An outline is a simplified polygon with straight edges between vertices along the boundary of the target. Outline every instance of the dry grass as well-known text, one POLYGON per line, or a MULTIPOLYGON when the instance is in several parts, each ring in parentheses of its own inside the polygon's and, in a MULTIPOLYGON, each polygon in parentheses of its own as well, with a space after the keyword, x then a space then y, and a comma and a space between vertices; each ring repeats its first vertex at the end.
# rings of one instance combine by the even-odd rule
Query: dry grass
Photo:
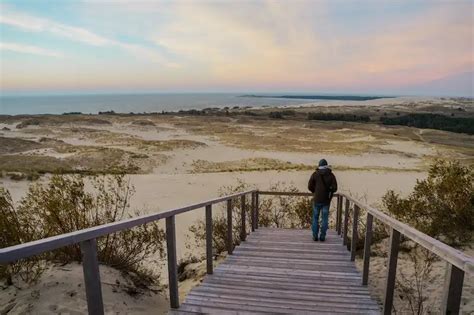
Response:
MULTIPOLYGON (((315 169, 314 165, 301 164, 293 163, 276 159, 266 158, 249 158, 235 161, 230 161, 214 162, 202 160, 195 160, 192 164, 192 173, 204 173, 227 172, 240 172, 263 171, 268 171, 272 170, 283 171, 293 170, 298 171, 306 171, 315 169)), ((372 171, 395 172, 423 172, 423 169, 411 168, 373 167, 353 167, 341 165, 335 165, 332 169, 339 171, 372 171)))
POLYGON ((196 160, 192 162, 193 173, 202 173, 225 172, 241 172, 256 171, 279 170, 307 170, 314 169, 314 166, 302 164, 297 164, 269 158, 250 158, 236 161, 213 162, 202 160, 196 160))
POLYGON ((14 138, 0 137, 0 154, 9 154, 21 152, 38 149, 43 147, 44 146, 40 143, 34 141, 17 138, 14 138))

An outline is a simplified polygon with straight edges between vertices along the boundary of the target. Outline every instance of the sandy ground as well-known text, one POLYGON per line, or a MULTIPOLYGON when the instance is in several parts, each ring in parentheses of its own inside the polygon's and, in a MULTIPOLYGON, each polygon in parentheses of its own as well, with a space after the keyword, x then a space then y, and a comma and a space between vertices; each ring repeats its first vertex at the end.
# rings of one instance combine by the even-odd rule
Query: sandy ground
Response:
MULTIPOLYGON (((42 136, 61 140, 73 146, 102 147, 115 148, 129 152, 138 152, 149 155, 156 163, 149 163, 146 171, 128 175, 137 192, 132 199, 132 209, 142 209, 148 213, 165 211, 216 197, 222 186, 233 185, 242 180, 259 189, 265 189, 278 182, 290 183, 303 191, 307 191, 307 181, 311 173, 311 166, 324 157, 332 164, 341 189, 372 205, 379 206, 381 197, 389 188, 406 195, 410 192, 417 180, 426 177, 426 162, 437 156, 449 157, 465 153, 454 148, 421 141, 415 141, 402 135, 383 138, 378 130, 352 129, 346 125, 338 127, 333 135, 324 141, 337 141, 341 147, 333 152, 299 147, 295 150, 286 148, 278 142, 264 150, 257 143, 264 143, 278 132, 285 132, 282 125, 232 122, 229 126, 231 134, 222 135, 223 130, 208 125, 208 121, 193 117, 154 118, 151 126, 136 126, 126 119, 111 118, 111 125, 30 126, 24 129, 15 129, 16 123, 0 123, 0 130, 5 127, 11 130, 2 130, 0 136, 38 141, 42 136), (195 173, 194 162, 200 160, 211 162, 229 162, 256 158, 265 158, 309 166, 306 170, 282 170, 229 172, 195 173), (182 148, 158 149, 156 144, 145 143, 141 140, 153 141, 188 140, 205 144, 196 147, 182 148), (94 135, 86 130, 78 133, 70 130, 78 127, 95 130, 94 135), (199 131, 189 126, 199 126, 199 131), (253 136, 246 138, 249 131, 253 136)), ((4 288, 0 295, 0 311, 11 307, 11 314, 41 314, 58 313, 85 314, 84 292, 82 288, 82 271, 79 265, 68 265, 61 267, 55 267, 45 274, 37 285, 26 289, 4 288)), ((152 293, 132 298, 114 283, 127 283, 115 270, 105 267, 101 268, 106 312, 110 314, 146 314, 151 310, 159 313, 167 311, 167 302, 161 293, 152 293)), ((204 209, 179 215, 176 219, 177 229, 178 259, 190 254, 185 245, 191 243, 188 229, 198 219, 204 218, 204 209)), ((375 293, 383 288, 385 257, 375 257, 372 263, 371 285, 375 293)), ((19 201, 31 182, 10 180, 7 176, 0 178, 0 184, 11 192, 13 199, 19 201)), ((185 293, 196 284, 204 273, 203 265, 198 263, 187 267, 193 270, 193 276, 181 284, 180 293, 184 297, 185 293)), ((57 148, 45 148, 21 153, 55 157, 63 160, 76 153, 58 152, 57 148)), ((474 292, 472 278, 468 278, 463 297, 466 312, 474 311, 474 292)), ((305 129, 297 130, 298 126, 291 130, 302 144, 310 142, 311 138, 305 138, 305 129)), ((436 264, 435 272, 438 278, 442 277, 444 264, 436 264)), ((431 289, 430 294, 435 300, 439 295, 439 289, 431 289)), ((191 254, 201 253, 202 249, 192 248, 191 254)), ((410 266, 401 261, 402 268, 411 271, 410 266)), ((376 100, 367 105, 379 104, 383 100, 376 100)), ((153 267, 163 272, 164 265, 153 267)), ((49 176, 44 176, 39 180, 46 182, 49 176)), ((407 99, 400 104, 410 103, 413 99, 407 99)), ((164 272, 162 282, 166 283, 166 277, 164 272)))

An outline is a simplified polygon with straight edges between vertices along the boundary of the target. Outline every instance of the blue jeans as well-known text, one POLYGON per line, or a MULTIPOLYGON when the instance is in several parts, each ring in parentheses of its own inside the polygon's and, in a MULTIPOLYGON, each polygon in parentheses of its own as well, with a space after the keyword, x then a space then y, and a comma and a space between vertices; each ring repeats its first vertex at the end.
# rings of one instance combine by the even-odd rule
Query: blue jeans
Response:
POLYGON ((318 238, 318 234, 319 234, 319 239, 325 240, 327 230, 328 229, 328 225, 329 209, 330 205, 328 204, 313 203, 313 214, 312 229, 313 237, 318 238), (320 235, 319 232, 319 218, 321 211, 322 213, 322 223, 320 235))

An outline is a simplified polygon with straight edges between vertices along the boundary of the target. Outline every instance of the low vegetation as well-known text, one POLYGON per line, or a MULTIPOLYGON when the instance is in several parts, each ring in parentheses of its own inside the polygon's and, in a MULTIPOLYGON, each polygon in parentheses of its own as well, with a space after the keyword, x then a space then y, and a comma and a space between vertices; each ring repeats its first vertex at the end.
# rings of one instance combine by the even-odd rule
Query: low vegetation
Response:
POLYGON ((454 117, 439 114, 412 113, 396 117, 381 117, 381 122, 385 125, 401 125, 420 128, 436 129, 441 130, 474 135, 474 118, 454 117))
MULTIPOLYGON (((284 196, 277 196, 279 197, 261 199, 259 203, 259 225, 265 227, 298 228, 308 228, 311 224, 311 199, 306 197, 284 196)), ((226 209, 222 208, 215 212, 213 216, 213 252, 216 256, 221 254, 227 250, 227 216, 226 209)), ((240 235, 242 224, 240 215, 242 207, 241 199, 238 198, 232 201, 233 225, 233 246, 239 245, 241 240, 240 235)), ((206 237, 204 220, 198 220, 189 229, 197 246, 204 246, 206 237)), ((252 187, 247 183, 240 181, 237 185, 231 186, 225 186, 220 189, 220 195, 224 196, 251 189, 252 187)), ((296 187, 280 182, 271 186, 268 190, 273 191, 297 191, 296 187)), ((247 196, 245 205, 246 213, 246 226, 249 233, 251 226, 251 199, 247 196)))
POLYGON ((264 158, 249 158, 236 161, 213 162, 205 160, 196 160, 192 162, 193 173, 202 173, 225 172, 238 172, 257 171, 280 170, 313 170, 315 166, 303 164, 297 164, 276 159, 264 158))
POLYGON ((341 113, 328 113, 310 112, 312 113, 308 113, 307 119, 310 120, 334 121, 341 121, 362 122, 368 122, 370 121, 370 117, 366 115, 347 114, 341 113))
POLYGON ((412 193, 406 199, 393 191, 388 191, 383 198, 383 202, 388 211, 398 219, 435 238, 439 239, 452 246, 459 246, 471 242, 474 238, 474 168, 470 166, 463 166, 459 162, 438 160, 430 167, 427 179, 418 181, 412 193))
MULTIPOLYGON (((130 207, 130 200, 135 190, 127 178, 122 175, 92 178, 87 181, 94 189, 92 193, 86 190, 86 180, 80 176, 64 176, 54 175, 47 184, 31 184, 25 197, 15 206, 7 190, 0 188, 0 247, 6 247, 27 242, 122 220, 140 214, 139 210, 132 214, 130 207)), ((98 255, 100 263, 116 268, 132 279, 137 286, 148 286, 157 283, 160 277, 147 268, 147 261, 157 255, 164 256, 164 232, 155 222, 102 237, 97 239, 98 255)), ((81 262, 81 252, 78 244, 62 248, 0 267, 0 277, 6 279, 8 283, 12 283, 17 279, 30 282, 38 278, 47 264, 56 263, 64 264, 75 261, 81 262)))

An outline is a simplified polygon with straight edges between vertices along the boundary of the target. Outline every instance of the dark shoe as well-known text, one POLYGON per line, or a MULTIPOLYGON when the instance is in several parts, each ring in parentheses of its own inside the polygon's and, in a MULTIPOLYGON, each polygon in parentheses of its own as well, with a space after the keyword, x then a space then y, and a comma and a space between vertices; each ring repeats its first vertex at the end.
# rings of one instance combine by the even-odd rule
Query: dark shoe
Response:
POLYGON ((320 237, 320 241, 323 242, 325 241, 325 238, 324 237, 320 237))
POLYGON ((318 238, 314 236, 313 237, 313 241, 316 241, 314 242, 318 241, 318 238))

